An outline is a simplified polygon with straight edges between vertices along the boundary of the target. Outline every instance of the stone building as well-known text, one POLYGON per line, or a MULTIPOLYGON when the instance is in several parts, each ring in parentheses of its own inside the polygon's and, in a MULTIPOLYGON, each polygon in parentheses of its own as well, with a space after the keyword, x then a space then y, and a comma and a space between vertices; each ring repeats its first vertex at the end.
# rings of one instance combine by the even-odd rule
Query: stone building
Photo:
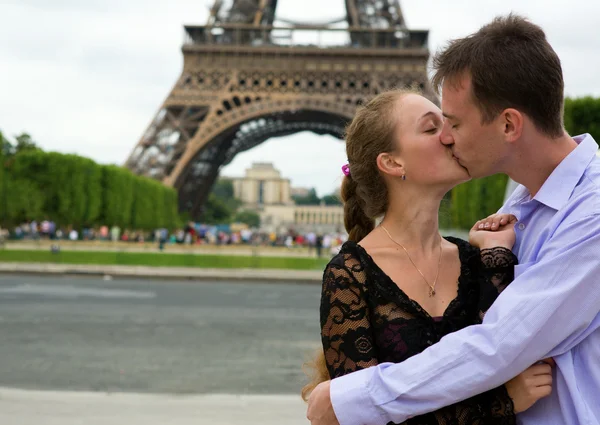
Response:
POLYGON ((270 163, 254 163, 250 169, 247 169, 245 177, 237 178, 231 178, 234 189, 234 196, 242 201, 246 208, 257 208, 266 205, 294 205, 291 196, 290 180, 281 177, 280 172, 270 163))
POLYGON ((291 187, 290 180, 282 177, 280 172, 270 163, 254 163, 251 168, 247 169, 244 177, 228 178, 233 182, 234 196, 243 202, 243 208, 253 210, 259 213, 261 217, 261 230, 283 233, 290 229, 300 232, 340 232, 344 231, 343 216, 343 207, 337 205, 333 206, 323 205, 296 205, 291 197, 292 193, 302 193, 307 189, 295 190, 291 187))

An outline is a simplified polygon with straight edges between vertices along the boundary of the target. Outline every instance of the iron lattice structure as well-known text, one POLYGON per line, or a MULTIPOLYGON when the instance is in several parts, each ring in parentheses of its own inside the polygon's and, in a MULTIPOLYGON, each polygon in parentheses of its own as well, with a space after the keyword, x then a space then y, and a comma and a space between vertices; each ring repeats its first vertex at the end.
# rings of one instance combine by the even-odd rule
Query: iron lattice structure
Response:
POLYGON ((182 48, 184 59, 183 72, 127 161, 126 166, 136 173, 159 179, 178 190, 180 210, 189 211, 193 219, 198 217, 222 166, 226 165, 239 153, 254 147, 270 138, 306 130, 342 138, 345 125, 362 102, 384 90, 395 87, 419 86, 429 98, 435 99, 427 81, 426 65, 429 55, 427 30, 409 30, 406 26, 398 0, 345 0, 346 16, 323 24, 309 25, 281 19, 282 24, 275 26, 276 0, 214 0, 206 26, 185 26, 185 40, 182 48))

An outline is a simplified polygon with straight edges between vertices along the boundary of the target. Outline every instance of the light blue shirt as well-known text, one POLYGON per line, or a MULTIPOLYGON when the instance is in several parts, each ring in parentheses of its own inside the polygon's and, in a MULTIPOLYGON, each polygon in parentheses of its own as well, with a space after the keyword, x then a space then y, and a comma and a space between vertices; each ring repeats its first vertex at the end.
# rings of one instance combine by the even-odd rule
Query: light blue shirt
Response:
POLYGON ((553 357, 556 362, 552 394, 518 416, 518 423, 528 425, 600 425, 600 159, 596 158, 597 144, 589 134, 573 138, 580 144, 556 168, 533 199, 525 187, 519 186, 500 210, 517 216, 515 253, 519 259, 514 281, 504 290, 487 313, 482 324, 469 327, 448 335, 435 345, 399 364, 385 363, 335 379, 331 382, 331 401, 341 425, 384 425, 389 422, 402 422, 411 417, 433 411, 502 385, 542 358, 553 357))

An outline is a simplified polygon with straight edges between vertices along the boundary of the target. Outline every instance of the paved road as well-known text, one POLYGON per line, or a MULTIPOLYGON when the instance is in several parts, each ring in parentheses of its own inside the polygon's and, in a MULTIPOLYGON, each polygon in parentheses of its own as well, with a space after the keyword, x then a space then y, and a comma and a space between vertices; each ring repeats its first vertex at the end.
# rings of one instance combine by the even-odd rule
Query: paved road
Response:
POLYGON ((0 387, 36 390, 186 394, 297 394, 304 381, 301 364, 319 345, 318 307, 320 285, 265 284, 122 280, 104 281, 99 278, 72 278, 0 275, 0 387))

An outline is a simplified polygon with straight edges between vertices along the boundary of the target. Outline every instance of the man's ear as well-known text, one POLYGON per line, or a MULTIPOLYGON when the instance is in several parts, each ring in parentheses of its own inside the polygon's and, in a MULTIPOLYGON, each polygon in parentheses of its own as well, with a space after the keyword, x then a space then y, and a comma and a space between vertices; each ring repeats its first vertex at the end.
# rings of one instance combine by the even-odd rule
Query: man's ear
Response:
POLYGON ((519 139, 522 135, 524 123, 524 118, 523 114, 519 111, 513 108, 509 108, 502 111, 500 116, 503 127, 504 137, 507 142, 512 143, 519 139))

